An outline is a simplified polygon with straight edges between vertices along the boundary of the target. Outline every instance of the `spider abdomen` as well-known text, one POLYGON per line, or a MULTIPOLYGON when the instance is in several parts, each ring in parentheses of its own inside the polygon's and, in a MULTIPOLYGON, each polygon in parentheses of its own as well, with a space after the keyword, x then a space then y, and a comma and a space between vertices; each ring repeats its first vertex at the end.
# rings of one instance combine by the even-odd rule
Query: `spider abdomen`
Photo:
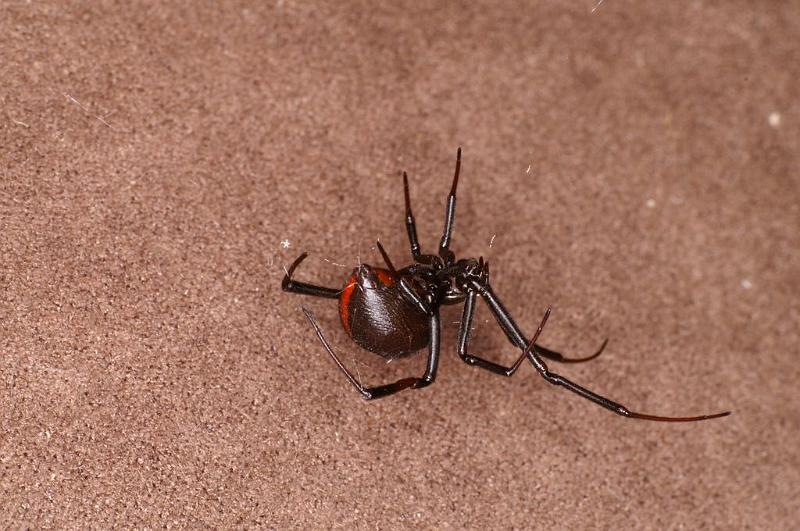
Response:
POLYGON ((344 329, 353 340, 364 349, 389 359, 408 356, 429 345, 430 329, 429 317, 411 302, 404 298, 400 289, 397 275, 388 270, 363 265, 353 271, 339 297, 339 312, 344 329))

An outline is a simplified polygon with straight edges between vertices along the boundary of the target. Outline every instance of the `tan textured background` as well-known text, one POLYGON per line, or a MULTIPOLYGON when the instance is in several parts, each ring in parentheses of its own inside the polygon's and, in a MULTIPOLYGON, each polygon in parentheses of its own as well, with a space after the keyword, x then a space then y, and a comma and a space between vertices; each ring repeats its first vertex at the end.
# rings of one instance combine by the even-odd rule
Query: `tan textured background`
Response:
MULTIPOLYGON (((0 350, 0 527, 169 527, 512 528, 787 529, 800 518, 799 270, 800 4, 793 2, 675 2, 596 1, 444 4, 422 9, 413 2, 381 7, 366 3, 338 7, 288 0, 266 3, 62 3, 17 0, 0 3, 0 350), (372 383, 422 371, 422 358, 387 365, 352 346, 340 330, 333 301, 303 299, 279 291, 282 268, 304 249, 312 253, 298 277, 338 288, 356 258, 377 262, 371 246, 379 236, 399 264, 409 259, 402 220, 401 169, 409 170, 421 241, 429 250, 438 240, 457 145, 465 149, 454 246, 456 253, 490 258, 495 288, 529 334, 549 303, 555 308, 542 342, 576 356, 612 337, 605 355, 588 365, 556 367, 567 376, 643 412, 690 415, 732 408, 731 418, 692 425, 663 425, 621 419, 539 379, 529 366, 510 381, 464 366, 453 352, 458 309, 445 312, 444 351, 437 385, 370 404, 359 399, 327 358, 298 308, 308 304, 348 363, 372 383)), ((483 307, 474 333, 476 349, 492 359, 509 361, 516 356, 483 307)))

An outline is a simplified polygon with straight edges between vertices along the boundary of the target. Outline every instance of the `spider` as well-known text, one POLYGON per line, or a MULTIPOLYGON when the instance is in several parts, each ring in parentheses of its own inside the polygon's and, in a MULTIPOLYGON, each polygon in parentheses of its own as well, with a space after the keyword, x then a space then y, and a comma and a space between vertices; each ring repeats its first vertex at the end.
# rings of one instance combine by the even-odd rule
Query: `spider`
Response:
POLYGON ((380 242, 376 244, 387 268, 380 268, 362 264, 353 270, 342 289, 333 289, 293 280, 294 272, 307 256, 304 251, 289 267, 282 282, 283 291, 317 297, 337 299, 342 326, 355 343, 366 350, 390 360, 409 356, 428 346, 427 371, 420 377, 407 377, 392 383, 370 387, 364 386, 342 362, 326 339, 310 311, 303 306, 303 311, 325 349, 352 386, 367 400, 385 397, 406 389, 422 389, 436 380, 440 349, 440 306, 464 303, 457 345, 458 355, 465 363, 501 376, 512 377, 527 359, 542 378, 553 385, 560 386, 623 417, 664 422, 692 422, 728 416, 730 412, 687 417, 667 417, 634 412, 624 406, 579 385, 549 369, 543 358, 561 362, 581 362, 590 360, 601 354, 608 340, 592 355, 584 358, 572 359, 536 344, 551 310, 547 309, 532 339, 528 340, 493 290, 489 281, 489 264, 481 258, 457 259, 449 247, 452 239, 456 202, 456 194, 461 164, 461 148, 458 147, 455 172, 447 202, 444 230, 437 254, 422 254, 412 213, 407 173, 403 172, 405 207, 405 221, 413 263, 397 271, 380 242), (485 302, 508 339, 521 353, 514 363, 507 367, 471 354, 469 347, 470 334, 477 298, 485 302))

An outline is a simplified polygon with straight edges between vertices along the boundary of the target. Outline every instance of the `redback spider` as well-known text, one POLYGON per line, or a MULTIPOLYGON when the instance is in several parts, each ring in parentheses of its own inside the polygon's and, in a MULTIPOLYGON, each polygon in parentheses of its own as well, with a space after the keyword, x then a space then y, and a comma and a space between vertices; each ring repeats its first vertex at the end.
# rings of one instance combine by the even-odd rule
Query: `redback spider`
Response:
POLYGON ((362 348, 388 359, 407 357, 428 346, 427 368, 423 376, 404 378, 393 383, 366 388, 345 366, 328 343, 310 311, 302 309, 325 349, 350 383, 367 400, 384 397, 409 388, 420 389, 433 383, 436 377, 440 350, 440 309, 442 305, 464 303, 458 338, 458 354, 464 362, 503 376, 512 377, 526 358, 547 382, 567 389, 621 416, 654 421, 681 422, 699 421, 727 416, 730 412, 688 417, 667 417, 633 412, 620 404, 593 392, 548 369, 542 358, 563 362, 583 362, 597 357, 605 347, 607 339, 596 353, 586 358, 570 359, 535 343, 551 312, 547 309, 533 338, 527 340, 492 288, 489 281, 489 267, 482 257, 456 260, 454 253, 449 249, 453 229, 457 189, 461 163, 461 148, 458 148, 455 173, 447 202, 445 224, 437 255, 421 253, 411 208, 407 174, 403 173, 407 233, 414 263, 397 271, 379 241, 377 246, 388 269, 361 264, 351 274, 342 289, 333 289, 292 280, 293 273, 308 254, 303 252, 289 267, 282 282, 282 290, 309 296, 338 299, 341 322, 348 335, 362 348), (477 297, 485 302, 512 345, 521 350, 521 354, 511 366, 506 367, 471 354, 468 349, 470 332, 477 297))

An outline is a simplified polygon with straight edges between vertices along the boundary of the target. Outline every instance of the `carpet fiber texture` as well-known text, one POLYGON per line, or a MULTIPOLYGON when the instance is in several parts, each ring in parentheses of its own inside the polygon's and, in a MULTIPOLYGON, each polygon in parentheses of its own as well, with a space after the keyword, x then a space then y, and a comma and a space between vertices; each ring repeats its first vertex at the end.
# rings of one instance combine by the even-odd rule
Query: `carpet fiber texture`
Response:
MULTIPOLYGON (((788 529, 800 521, 800 229, 800 4, 796 2, 631 2, 627 1, 427 3, 317 2, 18 2, 0 8, 0 528, 157 528, 530 529, 788 529), (554 309, 540 342, 570 356, 586 355, 611 338, 602 357, 582 365, 550 364, 551 369, 639 411, 669 416, 734 411, 728 418, 693 424, 660 424, 621 418, 541 379, 528 363, 510 380, 462 364, 455 351, 460 308, 443 310, 442 356, 436 385, 373 402, 363 401, 329 359, 300 310, 308 306, 342 358, 363 381, 374 384, 423 373, 425 354, 389 363, 356 347, 342 331, 335 301, 282 293, 283 267, 308 250, 296 278, 338 289, 357 262, 381 263, 373 245, 379 238, 399 267, 410 260, 404 224, 401 171, 408 171, 421 244, 428 253, 438 245, 458 145, 464 153, 452 250, 460 257, 484 257, 492 263, 492 286, 529 336, 548 306, 554 309)), ((508 365, 517 355, 482 303, 471 335, 474 353, 508 365)))

